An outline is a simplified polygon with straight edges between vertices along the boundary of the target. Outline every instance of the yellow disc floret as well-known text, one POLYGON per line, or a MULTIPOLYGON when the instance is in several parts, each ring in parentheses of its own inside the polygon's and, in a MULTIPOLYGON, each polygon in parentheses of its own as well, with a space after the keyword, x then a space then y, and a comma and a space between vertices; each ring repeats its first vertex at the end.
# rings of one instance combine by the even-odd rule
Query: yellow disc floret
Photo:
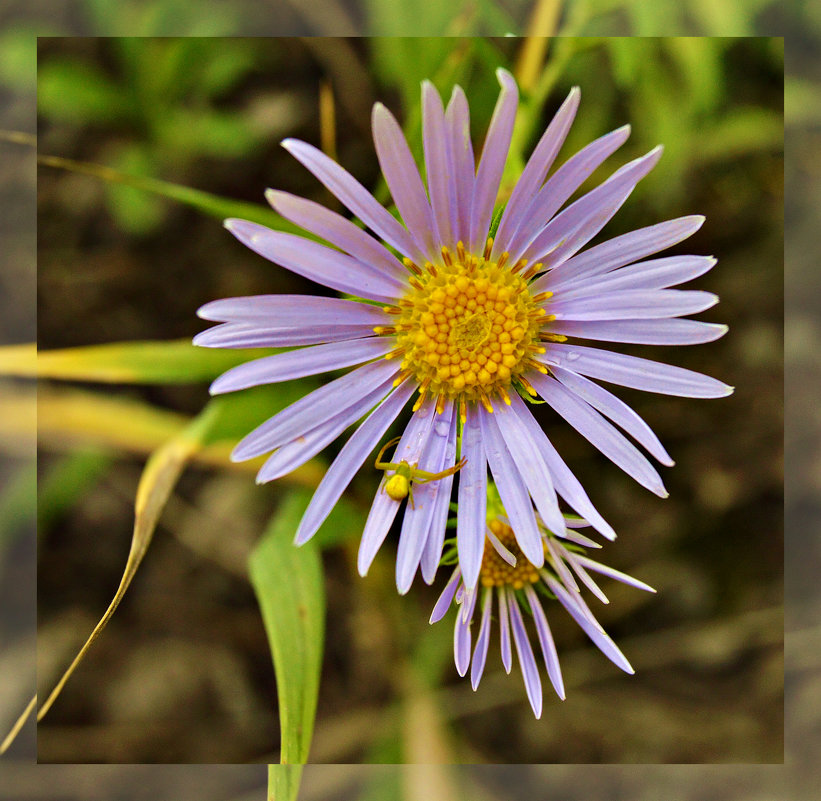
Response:
POLYGON ((512 528, 497 518, 488 521, 489 528, 497 538, 513 555, 516 559, 515 567, 504 560, 490 541, 486 540, 480 573, 480 584, 485 587, 503 587, 508 586, 514 589, 521 589, 528 584, 534 584, 540 582, 539 570, 522 553, 516 542, 515 536, 512 528))
POLYGON ((397 339, 396 355, 402 354, 402 376, 414 376, 420 387, 420 402, 429 393, 443 403, 445 399, 480 402, 491 412, 490 398, 496 396, 509 403, 508 390, 512 383, 536 364, 530 357, 534 352, 543 352, 539 340, 541 325, 551 318, 538 304, 528 289, 528 278, 532 271, 521 272, 526 263, 522 260, 511 268, 505 265, 506 253, 495 262, 489 260, 490 240, 482 258, 466 254, 460 242, 454 255, 444 247, 440 264, 425 263, 424 270, 409 262, 411 287, 392 313, 399 315, 395 328, 397 339))

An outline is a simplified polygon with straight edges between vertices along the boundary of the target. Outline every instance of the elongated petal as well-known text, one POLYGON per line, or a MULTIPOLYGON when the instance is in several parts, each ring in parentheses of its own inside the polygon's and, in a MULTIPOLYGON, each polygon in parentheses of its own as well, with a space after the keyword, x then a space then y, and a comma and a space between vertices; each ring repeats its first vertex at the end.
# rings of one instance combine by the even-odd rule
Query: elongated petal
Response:
POLYGON ((549 577, 548 584, 551 590, 582 629, 600 650, 616 665, 629 674, 634 674, 634 670, 624 655, 611 639, 601 628, 594 625, 582 611, 577 602, 577 597, 575 598, 556 580, 549 577))
POLYGON ((461 574, 458 566, 454 570, 447 584, 438 599, 432 611, 429 621, 431 625, 441 620, 446 614, 452 603, 460 582, 461 574))
POLYGON ((264 194, 272 207, 285 218, 318 236, 363 262, 371 264, 396 278, 404 285, 407 277, 407 271, 397 258, 378 241, 349 220, 317 203, 285 192, 270 189, 264 194))
POLYGON ((506 587, 501 587, 498 592, 500 631, 500 645, 501 657, 504 669, 509 674, 512 668, 512 654, 510 636, 510 623, 508 615, 507 598, 508 591, 506 587))
POLYGON ((672 466, 674 462, 647 423, 633 410, 626 404, 611 393, 588 379, 562 367, 556 366, 551 369, 555 378, 571 391, 622 428, 663 464, 672 466))
POLYGON ((481 565, 485 541, 485 536, 487 493, 487 463, 482 438, 481 425, 476 409, 468 404, 467 417, 462 434, 462 456, 467 460, 465 466, 460 470, 458 493, 459 513, 457 517, 457 544, 459 563, 462 569, 466 586, 471 589, 476 586, 481 565))
POLYGON ((512 594, 508 596, 508 604, 512 625, 514 640, 528 698, 536 718, 540 718, 542 710, 542 689, 539 674, 518 604, 515 598, 512 594))
MULTIPOLYGON (((434 501, 434 508, 420 564, 422 575, 425 582, 429 584, 433 582, 442 554, 454 476, 449 475, 439 481, 439 490, 434 501)), ((443 464, 449 466, 455 463, 456 450, 459 426, 458 421, 458 415, 455 410, 451 415, 450 429, 443 464)))
POLYGON ((512 528, 518 544, 524 554, 530 562, 539 567, 544 563, 544 555, 541 537, 527 490, 515 461, 510 455, 500 431, 494 414, 489 413, 480 405, 478 409, 482 430, 483 442, 491 471, 504 507, 510 519, 512 528))
POLYGON ((609 179, 572 204, 549 223, 527 248, 523 255, 530 260, 536 262, 548 257, 547 262, 554 267, 568 259, 598 233, 627 199, 641 179, 646 176, 659 160, 663 149, 659 146, 644 156, 629 163, 615 172, 609 179))
POLYGON ((373 326, 387 325, 390 318, 384 311, 382 307, 360 302, 335 298, 285 294, 228 298, 210 302, 198 309, 197 314, 200 318, 213 321, 256 324, 261 327, 281 329, 322 326, 373 326))
MULTIPOLYGON (((365 575, 387 534, 402 502, 390 497, 383 489, 387 479, 387 473, 380 484, 363 531, 357 561, 357 567, 360 575, 365 575)), ((429 400, 413 414, 395 450, 391 461, 395 463, 405 461, 412 465, 418 462, 427 445, 429 438, 432 434, 433 420, 435 413, 435 403, 429 400)))
POLYGON ((417 244, 430 260, 437 260, 441 246, 439 232, 416 164, 400 127, 393 116, 383 104, 377 103, 373 107, 372 118, 373 136, 379 163, 397 208, 409 231, 417 244))
POLYGON ((422 105, 423 145, 428 189, 434 216, 442 243, 451 249, 455 248, 456 240, 453 234, 455 215, 455 204, 451 206, 451 190, 449 184, 453 178, 452 173, 454 165, 448 157, 446 126, 444 108, 439 94, 431 82, 426 80, 422 85, 422 105))
POLYGON ((509 247, 512 237, 521 225, 528 217, 527 212, 556 157, 570 129, 577 110, 580 98, 580 91, 578 87, 573 87, 568 96, 548 126, 528 161, 512 192, 501 218, 494 242, 491 259, 495 261, 509 247))
MULTIPOLYGON (((438 479, 424 483, 415 483, 413 487, 413 504, 405 511, 397 554, 396 573, 397 588, 400 594, 406 593, 410 587, 424 550, 439 495, 443 490, 442 480, 438 479)), ((454 407, 452 400, 446 404, 441 415, 436 414, 432 431, 418 465, 419 469, 436 474, 451 467, 454 463, 446 464, 446 460, 454 407)))
POLYGON ((373 337, 351 341, 323 344, 253 360, 229 370, 213 382, 210 388, 211 395, 243 389, 263 384, 276 383, 348 367, 383 356, 394 347, 395 341, 388 337, 373 337))
POLYGON ((501 67, 496 74, 502 88, 493 113, 477 171, 471 206, 470 231, 470 248, 473 253, 479 253, 483 251, 489 228, 495 202, 508 153, 518 102, 518 89, 512 75, 501 67))
POLYGON ((553 531, 564 531, 564 521, 549 471, 540 452, 530 436, 524 422, 519 419, 522 414, 531 414, 528 410, 523 411, 500 404, 494 413, 504 442, 524 481, 538 511, 547 527, 553 531))
POLYGON ((455 665, 460 676, 464 676, 467 672, 470 661, 471 637, 470 624, 471 622, 470 617, 465 618, 462 614, 458 614, 454 629, 454 657, 455 665))
POLYGON ((575 557, 577 561, 589 569, 639 589, 654 593, 657 591, 654 588, 647 584, 629 575, 602 564, 578 553, 575 557))
POLYGON ((285 347, 320 344, 330 342, 351 341, 373 336, 373 326, 369 324, 331 327, 299 328, 295 329, 264 327, 255 324, 233 323, 223 323, 201 332, 194 337, 192 343, 198 347, 244 348, 285 347))
POLYGON ((679 218, 649 226, 618 236, 593 247, 569 259, 554 269, 548 278, 537 279, 531 286, 534 292, 546 291, 548 282, 554 291, 572 282, 606 273, 669 247, 689 237, 703 225, 705 218, 699 214, 679 218))
POLYGON ((511 264, 517 261, 539 233, 549 222, 553 216, 602 162, 626 141, 630 133, 630 126, 626 125, 601 137, 567 160, 544 185, 524 213, 520 225, 511 238, 507 247, 511 255, 511 264))
POLYGON ((709 323, 686 319, 670 318, 668 319, 646 320, 589 321, 558 321, 550 323, 550 332, 562 335, 600 341, 660 345, 684 345, 699 344, 713 341, 724 335, 729 330, 726 325, 709 323))
POLYGON ((415 261, 424 261, 424 255, 408 232, 358 181, 339 165, 315 147, 299 140, 287 139, 282 142, 283 147, 309 170, 351 211, 382 239, 397 250, 415 261))
POLYGON ((615 533, 612 528, 597 511, 581 485, 559 455, 543 430, 528 411, 523 400, 517 394, 511 394, 512 407, 520 413, 520 418, 526 426, 534 442, 538 446, 549 469, 557 491, 573 509, 588 521, 598 531, 610 540, 615 539, 615 533))
POLYGON ((313 536, 325 520, 367 457, 375 448, 381 438, 399 414, 415 390, 415 384, 407 379, 389 395, 370 415, 365 421, 350 437, 326 472, 311 500, 298 527, 295 539, 297 545, 302 544, 313 536))
POLYGON ((547 364, 558 364, 578 373, 608 382, 641 390, 684 397, 709 398, 725 397, 733 392, 733 388, 717 380, 693 371, 638 357, 582 346, 552 343, 547 346, 547 353, 540 359, 547 364))
MULTIPOLYGON (((609 600, 603 592, 585 569, 583 565, 576 559, 577 554, 564 547, 560 542, 554 541, 552 544, 554 548, 587 588, 604 604, 608 604, 609 600)), ((564 582, 566 587, 568 582, 564 582)), ((578 584, 576 588, 578 591, 578 584)))
POLYGON ((545 544, 548 550, 551 565, 564 585, 571 591, 578 592, 579 588, 572 573, 564 562, 563 555, 553 536, 545 539, 545 544))
POLYGON ((525 591, 536 627, 542 653, 550 680, 558 696, 563 700, 566 696, 558 656, 550 628, 540 601, 532 586, 526 586, 525 591))
POLYGON ((453 164, 452 178, 449 182, 450 199, 453 234, 456 240, 469 241, 470 213, 475 177, 474 157, 470 135, 470 124, 468 103, 461 87, 455 85, 445 115, 448 136, 447 143, 449 161, 453 164))
POLYGON ((290 441, 353 404, 398 372, 398 365, 386 360, 379 361, 360 367, 320 387, 284 409, 262 424, 240 441, 232 453, 231 460, 242 461, 256 457, 290 441))
POLYGON ((481 624, 473 655, 471 669, 471 686, 475 692, 480 682, 486 662, 490 636, 490 625, 492 610, 493 589, 487 588, 483 591, 482 614, 481 624))
POLYGON ((670 289, 658 290, 627 290, 560 300, 548 304, 549 312, 559 320, 576 320, 580 321, 599 320, 652 319, 681 316, 701 312, 718 303, 718 297, 711 293, 697 290, 689 291, 670 289))
POLYGON ((583 278, 567 281, 562 287, 560 298, 564 301, 573 298, 618 291, 663 289, 691 280, 704 274, 714 267, 717 261, 714 257, 694 256, 672 256, 640 262, 611 271, 600 276, 583 278))
POLYGON ((303 464, 340 436, 342 432, 368 412, 390 392, 393 383, 392 378, 388 380, 351 406, 316 427, 277 449, 266 461, 257 476, 257 483, 262 483, 282 477, 303 464))
POLYGON ((667 497, 667 493, 657 472, 644 456, 592 407, 567 389, 555 379, 539 374, 531 381, 544 400, 580 433, 606 456, 643 486, 661 497, 667 497))
POLYGON ((295 235, 272 230, 252 222, 234 219, 225 220, 224 226, 245 245, 264 257, 308 279, 342 292, 373 300, 391 302, 402 294, 407 288, 400 280, 365 263, 315 242, 295 235))

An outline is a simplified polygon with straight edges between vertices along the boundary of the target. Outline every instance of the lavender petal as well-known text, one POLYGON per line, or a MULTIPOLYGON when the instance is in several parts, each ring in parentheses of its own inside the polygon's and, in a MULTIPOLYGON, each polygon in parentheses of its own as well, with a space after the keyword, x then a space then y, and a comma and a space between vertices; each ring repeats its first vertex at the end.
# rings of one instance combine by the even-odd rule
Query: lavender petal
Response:
POLYGON ((466 586, 471 589, 476 586, 480 571, 485 540, 486 508, 487 464, 483 445, 480 420, 476 408, 467 405, 467 417, 462 434, 462 456, 468 460, 460 472, 458 491, 457 544, 459 563, 463 572, 466 586))
POLYGON ((538 671, 519 607, 515 598, 512 594, 508 596, 508 605, 511 618, 514 640, 529 702, 537 719, 541 718, 542 706, 542 689, 538 671))

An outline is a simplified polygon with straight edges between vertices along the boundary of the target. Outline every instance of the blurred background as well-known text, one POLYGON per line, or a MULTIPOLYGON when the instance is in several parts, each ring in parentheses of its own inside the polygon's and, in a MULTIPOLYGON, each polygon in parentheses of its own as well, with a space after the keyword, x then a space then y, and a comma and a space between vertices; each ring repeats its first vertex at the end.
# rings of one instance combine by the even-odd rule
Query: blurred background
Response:
MULTIPOLYGON (((525 156, 573 84, 582 87, 582 105, 559 163, 592 139, 629 121, 633 136, 585 188, 660 142, 666 155, 598 239, 675 216, 702 212, 708 221, 697 235, 670 252, 716 254, 720 264, 697 285, 720 295, 723 302, 703 319, 729 323, 730 333, 716 344, 678 349, 634 348, 631 352, 713 374, 738 388, 730 400, 700 401, 619 392, 655 429, 678 464, 663 474, 671 498, 663 502, 638 487, 565 426, 540 416, 552 440, 621 537, 601 558, 657 587, 657 597, 608 585, 611 605, 595 611, 637 669, 637 677, 625 677, 601 656, 561 609, 548 610, 569 691, 565 703, 548 694, 542 721, 532 719, 519 674, 505 676, 493 644, 486 677, 476 694, 451 665, 452 620, 431 628, 426 621, 442 583, 397 598, 393 581, 393 535, 364 581, 354 571, 358 535, 374 490, 373 470, 365 468, 347 497, 352 523, 346 538, 323 549, 328 626, 311 762, 424 762, 509 763, 578 762, 779 762, 782 757, 782 410, 783 46, 778 39, 560 39, 528 75, 534 45, 520 39, 46 39, 38 45, 39 153, 204 190, 217 199, 207 213, 175 198, 83 173, 71 162, 45 162, 38 174, 38 344, 42 350, 144 340, 186 340, 203 327, 193 314, 207 300, 232 295, 280 292, 316 292, 316 288, 240 247, 220 226, 225 200, 258 203, 269 185, 335 206, 323 188, 278 145, 288 135, 321 145, 385 200, 369 132, 369 107, 378 99, 394 110, 419 151, 419 83, 429 76, 445 94, 458 81, 470 98, 475 143, 482 141, 498 89, 493 70, 504 65, 520 76, 527 114, 518 132, 525 156)), ((230 465, 224 457, 193 463, 170 497, 148 556, 118 611, 37 732, 41 762, 276 762, 279 728, 274 676, 259 610, 247 578, 246 559, 269 521, 312 475, 257 488, 248 467, 230 465)), ((147 379, 138 362, 129 385, 44 381, 40 387, 38 677, 41 694, 51 688, 111 599, 128 553, 135 491, 146 455, 205 404, 211 362, 191 373, 184 354, 166 377, 147 379)), ((255 403, 237 405, 229 441, 315 384, 307 381, 257 392, 255 403)), ((335 454, 338 444, 316 459, 318 471, 335 454)))

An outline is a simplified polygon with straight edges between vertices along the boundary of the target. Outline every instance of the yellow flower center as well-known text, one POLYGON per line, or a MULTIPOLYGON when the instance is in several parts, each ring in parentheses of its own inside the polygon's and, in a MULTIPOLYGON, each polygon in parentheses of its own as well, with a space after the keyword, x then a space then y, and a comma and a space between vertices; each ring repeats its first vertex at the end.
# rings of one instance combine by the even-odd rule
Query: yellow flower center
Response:
POLYGON ((526 262, 522 260, 512 267, 506 266, 507 253, 495 262, 488 260, 493 240, 489 240, 482 258, 466 254, 460 241, 455 254, 443 247, 440 264, 426 263, 424 271, 406 259, 406 265, 413 274, 409 280, 411 287, 397 305, 387 310, 399 316, 394 329, 398 338, 395 355, 402 355, 402 378, 412 375, 419 382, 420 394, 417 409, 428 392, 443 404, 445 399, 480 402, 491 412, 490 397, 499 396, 509 404, 508 388, 515 380, 529 392, 533 390, 522 374, 531 369, 545 370, 530 358, 533 353, 545 352, 539 343, 541 326, 553 317, 537 304, 551 295, 547 292, 534 298, 528 290, 528 280, 542 265, 525 270, 526 262))
POLYGON ((509 586, 515 589, 521 589, 527 584, 534 584, 540 581, 539 570, 523 555, 516 542, 513 529, 497 518, 488 521, 489 528, 498 539, 516 558, 516 567, 512 566, 503 559, 491 542, 486 540, 480 572, 480 584, 485 587, 498 587, 509 586))

